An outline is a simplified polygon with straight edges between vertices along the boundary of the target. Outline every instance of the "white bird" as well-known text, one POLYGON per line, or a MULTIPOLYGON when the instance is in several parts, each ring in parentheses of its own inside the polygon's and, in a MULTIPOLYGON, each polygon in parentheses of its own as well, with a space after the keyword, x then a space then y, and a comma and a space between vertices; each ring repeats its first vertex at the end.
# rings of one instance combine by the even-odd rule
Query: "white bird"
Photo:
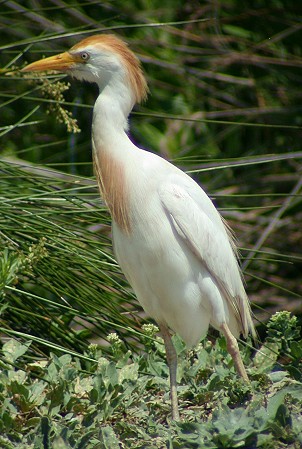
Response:
POLYGON ((54 70, 69 74, 80 80, 96 83, 100 90, 93 110, 92 138, 93 156, 96 174, 101 194, 109 209, 112 217, 113 246, 119 264, 144 309, 158 324, 164 340, 170 376, 172 419, 179 420, 176 377, 177 369, 177 355, 170 336, 170 329, 180 335, 188 346, 196 345, 207 333, 210 325, 222 332, 226 339, 227 347, 239 375, 247 382, 248 377, 241 358, 236 338, 240 335, 255 334, 248 300, 237 261, 234 242, 220 215, 202 188, 184 172, 162 158, 135 146, 128 136, 128 117, 134 105, 144 100, 147 94, 147 84, 138 59, 121 39, 113 35, 102 34, 86 38, 66 52, 37 61, 25 67, 22 71, 39 71, 54 70))

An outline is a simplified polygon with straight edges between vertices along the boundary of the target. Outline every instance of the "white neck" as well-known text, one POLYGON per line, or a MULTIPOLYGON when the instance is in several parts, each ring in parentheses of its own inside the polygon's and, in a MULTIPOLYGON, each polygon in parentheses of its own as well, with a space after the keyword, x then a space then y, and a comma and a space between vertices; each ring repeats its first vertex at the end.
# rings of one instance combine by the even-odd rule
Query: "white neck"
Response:
POLYGON ((124 86, 125 93, 122 95, 118 95, 106 86, 101 92, 95 104, 93 118, 92 137, 93 155, 96 174, 101 194, 107 205, 114 220, 125 233, 129 232, 131 226, 129 215, 129 188, 127 178, 127 170, 128 164, 132 165, 133 159, 133 145, 126 133, 127 127, 127 119, 132 107, 132 103, 124 86))
POLYGON ((94 107, 92 130, 94 140, 99 142, 98 147, 109 147, 113 150, 115 145, 119 141, 124 138, 128 139, 126 133, 128 129, 128 118, 133 106, 133 100, 128 90, 124 84, 123 89, 112 89, 110 85, 108 85, 102 90, 101 90, 94 107))

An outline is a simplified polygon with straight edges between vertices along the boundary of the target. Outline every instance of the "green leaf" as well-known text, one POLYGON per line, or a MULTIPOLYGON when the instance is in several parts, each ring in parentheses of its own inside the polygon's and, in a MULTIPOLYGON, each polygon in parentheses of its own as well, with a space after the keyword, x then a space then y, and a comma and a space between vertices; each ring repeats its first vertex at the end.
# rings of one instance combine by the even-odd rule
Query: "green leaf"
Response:
POLYGON ((125 380, 130 380, 134 382, 136 382, 138 378, 138 365, 134 363, 129 364, 131 365, 127 365, 120 369, 118 375, 120 385, 125 380))
POLYGON ((53 449, 71 449, 69 445, 65 442, 64 441, 63 439, 59 437, 60 438, 55 438, 53 442, 53 449))
POLYGON ((295 341, 291 342, 290 346, 291 354, 294 358, 298 360, 302 359, 302 340, 298 340, 300 341, 295 341))
POLYGON ((301 401, 302 395, 302 384, 297 383, 286 387, 277 392, 277 393, 270 398, 269 399, 267 405, 267 415, 270 420, 276 419, 275 418, 277 413, 280 406, 284 404, 284 400, 287 395, 289 395, 296 399, 300 399, 301 401))
POLYGON ((228 34, 238 37, 247 39, 251 37, 251 32, 248 30, 238 26, 230 25, 225 24, 225 25, 222 26, 223 31, 228 34))
POLYGON ((113 386, 113 387, 119 384, 118 372, 114 363, 112 362, 111 361, 108 365, 106 370, 107 382, 109 381, 109 384, 113 386))
POLYGON ((104 449, 117 449, 119 446, 119 441, 116 436, 113 430, 110 426, 106 426, 101 428, 101 433, 104 446, 104 449))
POLYGON ((43 437, 43 449, 50 449, 50 442, 49 437, 50 427, 50 422, 48 418, 48 417, 45 416, 41 418, 40 426, 42 435, 43 437))
POLYGON ((31 344, 31 340, 24 343, 21 343, 14 339, 10 340, 4 344, 2 350, 7 361, 13 363, 20 357, 26 353, 31 344))
POLYGON ((281 341, 273 341, 271 342, 265 342, 265 344, 260 347, 255 356, 253 360, 253 363, 258 372, 263 373, 267 372, 272 369, 276 362, 278 358, 280 352, 281 346, 281 341))

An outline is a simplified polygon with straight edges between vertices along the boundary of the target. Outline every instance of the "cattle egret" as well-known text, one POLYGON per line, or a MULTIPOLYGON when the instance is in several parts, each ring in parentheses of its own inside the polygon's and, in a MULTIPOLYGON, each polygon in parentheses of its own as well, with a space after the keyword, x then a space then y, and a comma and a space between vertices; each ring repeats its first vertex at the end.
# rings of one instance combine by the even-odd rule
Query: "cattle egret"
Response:
POLYGON ((128 135, 128 117, 134 105, 145 99, 147 92, 147 85, 138 59, 121 39, 113 35, 102 34, 86 38, 66 52, 37 61, 25 67, 22 71, 39 71, 54 70, 68 74, 80 80, 96 83, 99 88, 99 95, 94 106, 92 129, 92 143, 95 171, 101 194, 111 212, 112 222, 113 246, 119 264, 144 309, 158 324, 164 340, 170 376, 172 419, 179 420, 176 379, 177 367, 177 355, 170 336, 170 329, 179 334, 188 346, 194 346, 206 335, 210 324, 225 336, 227 347, 239 375, 247 382, 248 377, 241 358, 237 342, 239 335, 255 334, 248 300, 243 284, 233 240, 220 215, 202 188, 185 173, 161 157, 139 148, 133 144, 128 135))

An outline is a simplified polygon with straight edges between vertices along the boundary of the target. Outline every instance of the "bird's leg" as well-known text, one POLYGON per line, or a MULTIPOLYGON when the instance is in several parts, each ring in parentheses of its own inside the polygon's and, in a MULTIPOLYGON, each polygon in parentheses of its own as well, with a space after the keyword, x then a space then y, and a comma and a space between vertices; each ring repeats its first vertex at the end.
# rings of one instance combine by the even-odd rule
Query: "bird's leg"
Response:
POLYGON ((178 402, 177 393, 177 356, 168 328, 164 325, 160 325, 160 329, 162 336, 164 340, 167 362, 169 368, 170 380, 170 391, 172 414, 172 419, 178 422, 179 418, 178 402))
POLYGON ((245 381, 249 382, 249 379, 241 357, 237 341, 235 337, 234 337, 226 323, 224 323, 220 328, 224 335, 226 340, 227 348, 227 349, 231 356, 233 360, 236 369, 238 373, 245 381))

